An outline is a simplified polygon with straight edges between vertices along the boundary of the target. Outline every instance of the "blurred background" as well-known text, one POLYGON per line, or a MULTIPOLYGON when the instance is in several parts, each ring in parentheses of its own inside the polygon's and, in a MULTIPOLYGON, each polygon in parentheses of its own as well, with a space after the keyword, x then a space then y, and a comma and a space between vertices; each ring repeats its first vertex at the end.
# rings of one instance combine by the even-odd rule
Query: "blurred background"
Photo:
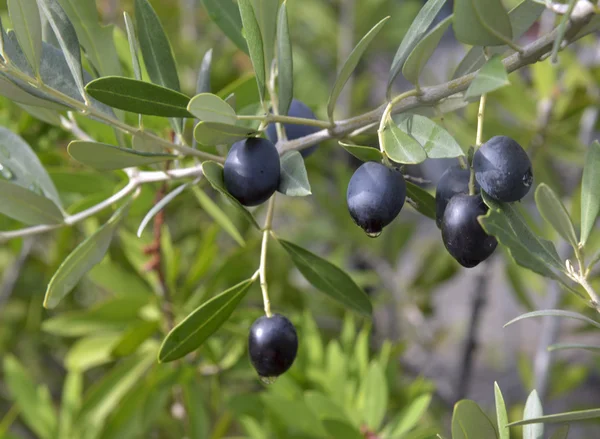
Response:
MULTIPOLYGON (((385 368, 389 394, 386 419, 391 419, 418 395, 433 393, 432 403, 418 426, 424 437, 446 432, 454 403, 467 396, 493 414, 493 381, 502 387, 511 420, 519 420, 527 394, 536 387, 548 413, 600 406, 599 357, 581 350, 548 354, 546 347, 558 341, 582 341, 593 336, 583 328, 553 319, 526 321, 503 329, 503 324, 527 310, 557 308, 588 312, 583 302, 548 280, 519 267, 501 247, 489 261, 472 270, 462 269, 445 251, 436 225, 407 206, 379 239, 369 239, 349 218, 345 198, 347 183, 359 163, 333 141, 323 143, 306 161, 313 196, 305 198, 278 197, 274 226, 278 235, 308 248, 345 269, 368 291, 376 307, 372 323, 353 316, 317 293, 293 267, 286 254, 275 243, 269 248, 268 275, 274 311, 286 314, 299 327, 301 350, 292 371, 267 389, 255 378, 246 355, 245 338, 251 322, 262 313, 261 295, 256 284, 229 323, 212 338, 178 377, 169 377, 157 367, 109 403, 101 422, 107 425, 99 437, 192 437, 181 419, 194 418, 207 428, 205 437, 301 438, 314 437, 277 410, 278 401, 312 389, 344 402, 340 389, 359 386, 369 358, 377 358, 385 368), (190 413, 189 398, 197 399, 198 413, 190 413), (348 378, 346 383, 330 383, 335 376, 348 378), (135 427, 118 430, 135 419, 135 427)), ((7 243, 0 248, 0 357, 15 356, 39 388, 36 399, 49 399, 59 407, 66 377, 74 370, 82 374, 85 390, 113 373, 132 351, 117 353, 112 349, 125 332, 146 328, 146 338, 161 340, 164 334, 155 317, 159 310, 155 274, 146 269, 149 258, 143 250, 152 240, 151 232, 134 237, 140 221, 153 204, 158 186, 146 186, 104 259, 55 311, 42 308, 43 295, 51 275, 74 247, 109 216, 106 212, 75 227, 7 243)), ((510 75, 511 86, 490 94, 483 138, 501 134, 513 137, 526 148, 534 164, 535 184, 545 182, 560 194, 576 222, 579 215, 579 187, 586 146, 599 137, 597 122, 600 76, 600 44, 593 34, 561 54, 555 66, 548 60, 510 75)), ((383 103, 389 66, 402 37, 424 2, 418 0, 287 0, 294 59, 295 96, 325 119, 327 98, 338 68, 357 42, 384 15, 392 17, 370 47, 338 102, 336 118, 342 119, 373 109, 383 103)), ((175 199, 166 209, 162 259, 173 299, 183 316, 205 299, 252 275, 258 264, 260 237, 222 198, 207 188, 207 193, 231 217, 247 242, 241 247, 211 219, 190 190, 175 199)), ((224 96, 235 91, 238 110, 258 100, 249 58, 234 46, 208 16, 201 0, 151 0, 170 38, 184 92, 193 96, 199 63, 207 50, 213 49, 212 92, 224 96)), ((38 153, 71 212, 84 209, 111 195, 123 182, 123 173, 97 173, 70 160, 65 148, 73 136, 59 127, 40 122, 4 97, 0 98, 0 124, 21 135, 38 153)), ((42 438, 15 403, 7 378, 0 373, 0 437, 42 438)), ((97 0, 101 22, 114 25, 115 43, 126 75, 133 76, 122 11, 134 12, 132 0, 97 0)), ((448 81, 466 50, 448 32, 424 72, 423 86, 448 81)), ((475 140, 476 103, 435 119, 467 149, 475 140)), ((431 160, 406 170, 433 193, 438 178, 453 160, 431 160)), ((532 192, 520 203, 537 231, 567 251, 536 212, 532 192)), ((112 130, 82 118, 79 125, 98 141, 114 142, 112 130)), ((555 16, 547 13, 522 39, 528 41, 555 26, 555 16)), ((571 428, 575 439, 600 437, 600 425, 591 423, 571 428)), ((144 124, 168 136, 167 121, 147 116, 144 124)), ((20 227, 13 220, 0 216, 1 231, 20 227)), ((356 143, 376 146, 377 137, 366 133, 356 143)), ((411 87, 399 77, 394 88, 399 93, 411 87)), ((0 1, 0 16, 9 28, 5 1, 0 1)), ((595 233, 592 245, 600 248, 600 234, 595 233)), ((254 214, 260 219, 266 213, 259 207, 254 214)), ((449 1, 442 14, 453 12, 449 1)), ((600 288, 597 272, 592 283, 600 288)), ((509 9, 519 1, 505 1, 509 9)))

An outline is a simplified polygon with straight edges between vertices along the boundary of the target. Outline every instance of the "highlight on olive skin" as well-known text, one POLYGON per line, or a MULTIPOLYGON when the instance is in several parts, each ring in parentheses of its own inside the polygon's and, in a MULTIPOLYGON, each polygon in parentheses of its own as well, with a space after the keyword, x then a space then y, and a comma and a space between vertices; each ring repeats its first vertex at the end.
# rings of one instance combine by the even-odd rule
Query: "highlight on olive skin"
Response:
POLYGON ((249 138, 234 143, 229 152, 224 165, 224 183, 228 192, 242 204, 246 206, 255 206, 261 204, 270 198, 278 188, 281 170, 279 154, 273 143, 267 139, 259 138, 249 138))
MULTIPOLYGON (((282 125, 288 140, 294 140, 317 132, 321 130, 320 128, 312 126, 287 123, 282 125)), ((302 102, 296 99, 293 99, 287 115, 293 117, 316 120, 317 119, 313 111, 306 105, 302 102)), ((272 123, 267 126, 266 135, 268 139, 277 144, 278 138, 275 124, 272 123)), ((317 144, 301 150, 300 152, 303 157, 307 157, 314 153, 319 145, 317 144)))
POLYGON ((404 204, 406 196, 406 185, 403 175, 396 170, 375 162, 366 162, 359 167, 352 176, 347 189, 347 201, 349 212, 354 222, 364 230, 370 237, 375 237, 382 233, 383 228, 392 222, 399 214, 404 204))
POLYGON ((495 136, 485 143, 475 152, 473 159, 473 167, 475 171, 475 178, 481 187, 489 196, 498 201, 505 202, 513 202, 521 200, 530 190, 533 184, 532 164, 525 150, 514 140, 505 136, 495 136))
POLYGON ((295 327, 286 317, 279 314, 275 314, 270 317, 264 316, 257 319, 251 326, 248 341, 249 356, 252 364, 258 375, 263 378, 268 378, 272 379, 286 372, 292 365, 296 357, 298 349, 298 339, 295 327))
MULTIPOLYGON (((452 197, 458 194, 469 194, 469 189, 470 169, 465 169, 458 165, 454 165, 449 167, 441 176, 436 187, 435 202, 436 200, 436 225, 440 228, 446 207, 452 197)), ((476 192, 479 193, 479 185, 476 183, 476 192)))

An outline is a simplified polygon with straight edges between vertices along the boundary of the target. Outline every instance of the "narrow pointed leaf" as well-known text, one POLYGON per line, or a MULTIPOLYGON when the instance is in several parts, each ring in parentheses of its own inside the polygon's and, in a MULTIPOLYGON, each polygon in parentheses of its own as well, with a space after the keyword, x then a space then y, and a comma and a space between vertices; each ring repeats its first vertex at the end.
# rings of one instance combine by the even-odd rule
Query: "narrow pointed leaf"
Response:
POLYGON ((307 196, 312 194, 304 161, 301 154, 297 151, 289 151, 280 158, 281 162, 281 176, 278 191, 288 196, 307 196))
POLYGON ((589 147, 586 157, 583 174, 581 196, 581 234, 580 241, 584 246, 587 241, 596 221, 597 216, 600 211, 600 143, 595 140, 589 147))
POLYGON ((198 73, 197 81, 196 86, 196 94, 205 93, 210 93, 211 89, 211 71, 213 50, 209 49, 203 57, 198 73))
POLYGON ((488 60, 481 69, 467 90, 465 97, 465 99, 471 99, 496 90, 510 84, 506 70, 500 56, 495 56, 488 60))
MULTIPOLYGON (((537 390, 533 390, 528 397, 525 406, 523 418, 525 419, 532 419, 541 417, 543 414, 542 404, 536 391, 537 390)), ((523 439, 543 439, 544 433, 544 425, 541 423, 537 424, 528 424, 523 427, 523 439)))
POLYGON ((579 349, 586 350, 597 353, 600 353, 600 346, 589 345, 585 344, 567 343, 556 343, 548 346, 548 351, 553 351, 571 349, 579 349))
POLYGON ((365 438, 358 429, 346 420, 330 419, 324 419, 322 422, 325 429, 329 435, 333 438, 356 439, 360 439, 365 438))
POLYGON ((109 76, 96 79, 86 85, 86 91, 93 97, 111 107, 140 114, 168 117, 189 117, 190 114, 187 109, 190 100, 188 96, 168 88, 154 84, 138 80, 122 77, 109 76))
POLYGON ((255 280, 249 279, 240 283, 207 301, 195 310, 169 332, 162 344, 158 354, 158 362, 168 362, 180 358, 197 349, 215 332, 226 322, 243 298, 255 280))
MULTIPOLYGON (((142 75, 141 68, 138 55, 139 51, 138 42, 134 26, 130 16, 127 12, 124 12, 124 19, 132 62, 133 71, 135 79, 141 81, 142 79, 142 75)), ((102 76, 108 76, 107 74, 102 76)))
POLYGON ((230 0, 202 0, 203 5, 207 11, 210 18, 225 34, 238 48, 247 54, 249 53, 248 46, 242 34, 242 22, 239 11, 235 3, 230 0))
POLYGON ((578 242, 574 226, 568 212, 554 191, 544 183, 537 187, 535 194, 535 199, 538 210, 542 216, 566 241, 570 243, 573 248, 577 248, 578 242))
POLYGON ((224 144, 231 144, 239 140, 252 136, 257 133, 254 129, 236 125, 232 125, 214 122, 199 122, 194 129, 194 137, 200 145, 208 146, 212 146, 224 144))
POLYGON ((287 3, 285 0, 280 8, 277 25, 277 66, 278 74, 277 78, 278 82, 278 108, 279 114, 287 115, 293 98, 293 69, 292 46, 288 25, 287 10, 287 3))
POLYGON ((569 431, 569 425, 564 425, 566 426, 562 426, 556 430, 554 434, 549 438, 551 439, 567 439, 569 431))
POLYGON ((488 438, 493 439, 497 437, 497 434, 493 424, 478 405, 474 401, 468 400, 460 400, 454 407, 451 430, 452 430, 452 439, 471 439, 488 438))
POLYGON ((33 191, 23 187, 6 181, 0 180, 0 213, 29 225, 54 224, 61 224, 64 220, 63 215, 60 210, 54 202, 48 198, 33 191))
POLYGON ((404 115, 393 119, 398 123, 398 127, 403 131, 415 139, 423 148, 426 152, 429 158, 452 158, 466 155, 458 143, 447 131, 427 117, 414 114, 410 115, 404 115))
POLYGON ((423 147, 412 137, 404 132, 392 121, 388 121, 383 130, 379 134, 380 145, 383 145, 383 149, 390 159, 397 163, 406 164, 417 164, 427 160, 427 154, 423 147))
POLYGON ((505 324, 504 327, 525 319, 529 318, 550 316, 555 317, 561 317, 573 319, 582 321, 596 327, 596 328, 600 329, 600 323, 585 316, 581 314, 575 312, 562 310, 542 310, 538 311, 535 311, 523 314, 505 324))
POLYGON ((348 142, 339 141, 339 143, 344 149, 357 158, 365 162, 372 161, 379 162, 383 160, 383 155, 379 149, 371 147, 365 146, 356 145, 348 142))
POLYGON ((202 164, 203 173, 206 178, 213 188, 225 196, 232 205, 236 208, 238 212, 250 222, 256 229, 260 230, 260 227, 254 218, 254 217, 244 206, 240 204, 238 200, 228 193, 224 183, 223 168, 220 164, 212 161, 207 161, 202 164))
POLYGON ((362 415, 362 419, 371 431, 378 431, 385 415, 388 401, 388 388, 385 374, 380 364, 376 362, 372 362, 364 379, 358 397, 358 410, 362 415))
POLYGON ((42 28, 40 14, 36 0, 8 0, 8 11, 13 25, 17 40, 30 66, 34 73, 38 73, 40 66, 42 50, 42 28))
POLYGON ((430 394, 426 394, 417 397, 406 407, 390 422, 389 426, 384 429, 383 436, 390 439, 403 437, 414 428, 425 413, 430 403, 432 398, 430 394))
POLYGON ((496 381, 494 384, 495 401, 496 411, 497 424, 499 433, 499 439, 510 439, 510 432, 507 427, 508 421, 508 416, 503 396, 500 388, 496 381))
POLYGON ((175 155, 143 152, 101 143, 82 141, 72 141, 68 146, 68 152, 70 156, 79 162, 99 170, 114 170, 163 162, 177 158, 175 155))
POLYGON ((595 419, 600 418, 600 409, 590 409, 588 410, 576 411, 557 414, 543 416, 510 423, 509 426, 515 426, 539 423, 565 423, 595 419))
POLYGON ((429 218, 435 220, 436 216, 435 197, 425 190, 411 182, 407 181, 406 180, 407 196, 410 200, 410 205, 420 213, 429 218))
POLYGON ((424 37, 419 42, 414 48, 406 60, 402 69, 403 76, 409 81, 414 84, 419 84, 419 77, 425 65, 432 55, 439 44, 442 37, 452 22, 452 16, 449 16, 441 22, 424 37))
POLYGON ((227 103, 219 97, 210 93, 202 93, 193 97, 189 102, 187 109, 193 116, 202 121, 219 123, 224 124, 235 125, 237 120, 235 110, 227 103))
POLYGON ((385 23, 390 17, 388 16, 383 19, 374 26, 358 43, 352 51, 344 63, 338 74, 328 101, 327 110, 328 116, 330 120, 333 120, 333 113, 338 99, 346 83, 354 71, 360 60, 371 42, 377 35, 385 23))
POLYGON ((137 236, 140 238, 145 228, 154 217, 158 213, 163 209, 174 199, 194 183, 195 182, 189 182, 179 186, 166 195, 157 203, 150 209, 141 222, 138 228, 137 232, 137 236))
POLYGON ((192 186, 192 190, 201 207, 203 208, 206 213, 212 217, 215 222, 241 246, 245 246, 245 241, 239 231, 229 217, 206 193, 196 186, 192 186))
POLYGON ((86 273, 90 271, 93 267, 102 261, 110 245, 113 236, 121 221, 126 214, 131 200, 129 200, 118 209, 107 222, 75 248, 63 262, 53 276, 48 286, 45 296, 43 304, 45 308, 53 308, 76 286, 86 273))
POLYGON ((415 47, 425 34, 446 2, 446 0, 429 0, 421 9, 409 28, 400 45, 394 57, 390 71, 387 88, 388 94, 397 75, 401 72, 406 60, 415 47))
POLYGON ((265 63, 267 70, 270 68, 274 55, 278 14, 280 0, 252 0, 252 3, 256 18, 259 25, 263 43, 265 59, 265 63))
POLYGON ((506 40, 512 40, 512 27, 507 13, 502 4, 501 0, 456 0, 454 4, 454 30, 456 38, 463 43, 476 46, 489 46, 504 45, 506 40))
POLYGON ((251 0, 237 0, 243 27, 243 34, 247 43, 250 57, 254 70, 260 98, 261 102, 265 99, 266 69, 264 48, 260 29, 251 0))
POLYGON ((279 242, 289 254, 296 267, 313 286, 330 297, 348 308, 370 317, 372 311, 372 306, 369 298, 366 294, 352 279, 346 272, 322 258, 297 245, 287 241, 279 239, 279 242))
POLYGON ((80 408, 83 389, 83 374, 76 371, 69 371, 66 376, 62 391, 62 397, 60 406, 59 421, 59 428, 58 437, 72 437, 72 430, 78 412, 80 408))

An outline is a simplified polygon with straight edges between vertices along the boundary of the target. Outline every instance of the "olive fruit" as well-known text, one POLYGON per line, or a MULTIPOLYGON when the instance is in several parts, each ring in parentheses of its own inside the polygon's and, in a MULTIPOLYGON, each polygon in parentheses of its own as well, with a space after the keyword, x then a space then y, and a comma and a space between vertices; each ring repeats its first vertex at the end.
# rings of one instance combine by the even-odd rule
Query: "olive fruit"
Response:
MULTIPOLYGON (((436 202, 436 224, 440 229, 445 209, 448 203, 453 196, 461 193, 465 194, 469 193, 469 189, 470 169, 464 169, 457 165, 455 165, 448 168, 442 175, 439 180, 437 185, 435 198, 436 202)), ((476 192, 479 193, 479 186, 476 182, 476 192)))
POLYGON ((514 140, 505 136, 497 136, 492 138, 478 149, 474 155, 473 164, 476 179, 483 190, 494 199, 503 202, 512 202, 520 200, 528 193, 532 186, 533 178, 531 161, 522 147, 514 140))
POLYGON ((443 243, 450 254, 463 266, 469 268, 474 267, 489 257, 494 251, 497 245, 497 241, 493 236, 487 235, 477 218, 487 213, 488 208, 483 201, 481 195, 458 194, 451 199, 446 208, 443 218, 441 227, 443 243))
POLYGON ((259 138, 247 138, 233 144, 229 152, 224 165, 224 183, 228 192, 242 204, 246 206, 254 206, 262 203, 269 199, 278 188, 280 176, 280 161, 278 152, 273 143, 267 139, 259 138))
POLYGON ((298 348, 298 340, 295 328, 291 322, 285 317, 279 314, 275 314, 270 317, 264 316, 257 319, 251 326, 248 341, 249 354, 251 362, 260 377, 269 378, 277 377, 287 371, 292 365, 295 360, 298 348))
POLYGON ((376 162, 366 162, 357 169, 351 178, 347 190, 347 201, 349 212, 354 222, 364 230, 369 236, 378 236, 384 227, 391 223, 399 213, 404 205, 406 194, 406 186, 404 178, 400 172, 376 162))
MULTIPOLYGON (((314 133, 320 131, 320 128, 312 126, 286 123, 288 124, 283 124, 287 139, 292 140, 300 138, 314 133)), ((287 114, 288 116, 293 117, 309 119, 316 119, 316 117, 312 110, 302 102, 296 99, 293 99, 287 114)), ((274 143, 277 143, 278 139, 275 123, 271 123, 266 130, 266 137, 274 143)), ((315 151, 318 145, 314 145, 299 151, 303 157, 307 157, 315 151)))

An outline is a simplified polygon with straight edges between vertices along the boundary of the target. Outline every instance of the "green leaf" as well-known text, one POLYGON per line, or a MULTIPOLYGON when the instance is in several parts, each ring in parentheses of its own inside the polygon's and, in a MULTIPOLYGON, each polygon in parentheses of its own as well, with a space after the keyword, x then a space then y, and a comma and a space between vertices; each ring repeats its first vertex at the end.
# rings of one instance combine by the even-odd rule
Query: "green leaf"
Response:
POLYGON ((0 180, 0 213, 29 225, 52 224, 61 224, 64 219, 61 211, 52 200, 31 190, 22 187, 12 183, 0 180))
POLYGON ((102 26, 99 19, 95 0, 57 0, 60 4, 75 29, 80 43, 89 59, 101 76, 116 75, 121 75, 121 68, 114 42, 112 25, 102 26))
POLYGON ((575 411, 543 416, 515 422, 509 424, 510 427, 515 426, 539 423, 540 422, 545 424, 550 423, 564 423, 576 421, 580 421, 600 418, 600 409, 591 409, 587 410, 575 411))
POLYGON ((312 194, 310 185, 303 157, 298 151, 289 151, 280 157, 281 163, 281 174, 278 191, 288 196, 306 196, 312 194))
POLYGON ((557 27, 558 31, 553 44, 551 55, 551 59, 553 63, 557 63, 557 57, 567 29, 567 24, 569 20, 577 2, 576 0, 569 0, 568 5, 567 11, 563 14, 557 27))
POLYGON ((429 192, 410 182, 406 181, 407 196, 410 200, 410 205, 420 213, 429 218, 435 220, 435 214, 436 210, 435 205, 435 198, 429 192))
MULTIPOLYGON (((6 97, 10 100, 21 104, 36 107, 42 107, 40 109, 46 109, 60 111, 67 109, 68 108, 54 102, 46 100, 31 94, 13 82, 8 80, 6 76, 0 76, 0 94, 6 97)), ((60 126, 60 119, 58 124, 60 126)))
POLYGON ((265 65, 268 71, 271 65, 273 59, 276 36, 278 13, 280 0, 252 0, 253 9, 254 9, 257 22, 258 22, 262 38, 264 50, 265 65))
POLYGON ((549 316, 569 318, 582 321, 587 323, 600 329, 600 323, 585 316, 581 314, 575 312, 562 310, 542 310, 538 311, 535 311, 523 314, 505 324, 504 327, 528 318, 549 316))
POLYGON ((242 34, 242 22, 239 11, 235 3, 230 0, 202 0, 203 5, 207 11, 210 18, 225 34, 238 48, 247 54, 249 53, 248 46, 242 34))
POLYGON ((30 66, 35 74, 39 73, 42 50, 42 28, 40 14, 36 0, 8 0, 7 4, 8 10, 17 40, 30 66))
POLYGON ((119 333, 109 333, 107 334, 96 334, 77 340, 71 347, 67 353, 64 361, 67 369, 71 371, 84 372, 94 367, 111 362, 113 348, 120 339, 119 333))
POLYGON ((384 430, 383 437, 391 439, 403 437, 414 428, 425 413, 430 404, 432 398, 430 394, 426 394, 420 396, 415 399, 396 416, 384 430))
POLYGON ((137 236, 140 238, 145 228, 156 214, 166 207, 171 201, 179 195, 186 189, 192 185, 192 182, 189 182, 179 186, 166 195, 158 202, 152 206, 152 207, 144 217, 139 226, 137 232, 137 236))
POLYGON ((192 190, 196 198, 201 206, 225 232, 231 236, 240 246, 245 246, 245 241, 239 231, 231 220, 210 197, 207 196, 206 193, 196 186, 192 186, 192 190))
POLYGON ((510 431, 507 427, 508 421, 508 416, 503 396, 499 386, 496 381, 494 384, 495 401, 497 422, 499 433, 499 439, 510 439, 510 431))
POLYGON ((569 425, 564 425, 566 426, 562 426, 556 430, 550 439, 567 439, 569 431, 569 425))
POLYGON ((597 353, 600 353, 600 346, 590 345, 585 344, 567 343, 556 343, 548 346, 548 351, 554 351, 570 349, 581 349, 586 350, 597 353))
POLYGON ((479 406, 474 401, 468 400, 461 400, 455 405, 452 420, 452 439, 475 439, 488 438, 492 439, 497 438, 497 433, 492 423, 479 406))
POLYGON ((40 189, 43 195, 53 201, 57 206, 61 206, 61 201, 57 190, 49 175, 36 154, 25 140, 16 134, 4 127, 0 127, 0 176, 19 186, 37 191, 40 189))
POLYGON ((424 116, 413 114, 405 115, 393 119, 398 123, 398 127, 403 131, 415 139, 423 148, 426 152, 429 158, 453 158, 465 155, 461 147, 449 133, 430 119, 424 116))
POLYGON ((503 45, 508 41, 512 40, 512 27, 507 13, 502 4, 501 0, 456 0, 454 4, 454 30, 456 38, 463 43, 475 46, 490 46, 503 45))
POLYGON ((477 74, 477 75, 470 85, 465 95, 465 99, 471 99, 496 90, 510 84, 506 70, 500 56, 496 55, 489 59, 477 74))
POLYGON ((256 134, 256 131, 252 128, 245 127, 236 125, 232 125, 213 122, 199 122, 194 129, 194 137, 200 145, 206 146, 225 145, 230 144, 256 134))
POLYGON ((388 157, 394 162, 404 164, 417 164, 427 160, 427 154, 423 147, 412 137, 400 129, 394 122, 390 120, 386 124, 383 130, 379 132, 379 141, 388 157))
POLYGON ((439 12, 445 4, 447 0, 429 0, 421 9, 409 28, 400 45, 394 57, 390 71, 387 87, 388 95, 396 77, 401 71, 408 57, 415 47, 423 37, 439 12))
POLYGON ((327 113, 330 120, 333 120, 333 115, 336 103, 346 83, 351 76, 363 55, 371 42, 377 35, 385 23, 390 17, 388 16, 383 19, 376 24, 358 43, 347 58, 339 72, 328 100, 327 109, 327 113))
POLYGON ((378 362, 373 361, 368 370, 367 374, 362 383, 357 402, 357 411, 361 414, 363 422, 368 426, 371 431, 378 431, 383 420, 386 412, 388 400, 388 387, 384 371, 378 362))
MULTIPOLYGON (((123 14, 127 35, 131 57, 134 76, 136 80, 142 80, 142 75, 141 68, 138 55, 139 49, 137 38, 133 24, 130 15, 125 11, 123 14)), ((110 76, 108 75, 102 75, 105 76, 110 76)))
POLYGON ((159 327, 158 321, 144 321, 131 325, 125 332, 121 334, 118 340, 112 346, 111 356, 116 357, 125 357, 134 354, 141 345, 156 332, 159 327))
POLYGON ((304 399, 306 404, 320 420, 328 419, 329 420, 347 420, 347 415, 343 409, 334 401, 325 395, 316 391, 307 391, 304 395, 304 399))
POLYGON ((257 230, 261 229, 251 213, 236 199, 229 194, 224 184, 223 167, 218 163, 210 161, 206 161, 202 165, 203 172, 205 177, 214 189, 223 194, 234 207, 236 207, 237 211, 243 215, 257 230))
POLYGON ((198 73, 197 81, 196 86, 196 94, 205 93, 210 93, 211 89, 211 74, 212 56, 213 52, 210 48, 203 57, 198 73))
MULTIPOLYGON (((537 3, 533 0, 524 0, 507 13, 513 30, 514 40, 518 40, 539 18, 546 8, 544 4, 537 3)), ((481 68, 486 63, 486 58, 482 46, 476 46, 471 48, 462 60, 453 75, 453 79, 469 74, 481 68)), ((507 51, 508 46, 500 46, 488 48, 490 55, 499 55, 507 51)))
POLYGON ((583 172, 581 196, 581 235, 580 239, 581 245, 585 245, 593 228, 600 209, 600 143, 597 140, 590 145, 586 155, 585 164, 583 172))
POLYGON ((170 331, 161 345, 158 355, 158 362, 168 362, 180 358, 197 349, 215 332, 224 324, 245 296, 254 279, 249 279, 238 284, 209 300, 196 309, 170 331))
POLYGON ((57 420, 49 390, 46 386, 38 386, 33 380, 26 369, 22 366, 14 356, 7 354, 4 358, 4 373, 5 383, 9 390, 13 400, 19 409, 22 418, 28 426, 39 438, 46 439, 52 439, 56 437, 57 425, 57 420))
POLYGON ((277 25, 277 66, 278 74, 277 78, 278 82, 278 114, 287 115, 293 98, 294 87, 293 86, 293 66, 292 47, 288 24, 286 0, 280 7, 277 25))
POLYGON ((370 316, 372 312, 372 306, 369 298, 365 292, 359 287, 356 284, 349 275, 339 268, 322 258, 295 244, 284 240, 278 239, 279 242, 288 253, 296 266, 306 279, 316 288, 329 296, 343 305, 366 316, 370 316))
POLYGON ((58 433, 57 437, 64 438, 72 437, 72 431, 75 420, 81 405, 81 399, 83 388, 83 378, 82 374, 76 371, 69 371, 66 376, 62 391, 62 398, 60 408, 58 433))
POLYGON ((379 149, 371 147, 357 145, 343 141, 339 141, 339 143, 344 149, 357 158, 365 162, 370 161, 381 162, 383 159, 383 155, 379 149))
POLYGON ((57 0, 39 0, 38 2, 42 12, 48 21, 59 44, 78 89, 82 96, 85 96, 83 74, 81 62, 81 51, 78 38, 74 26, 57 0))
POLYGON ((536 190, 535 195, 535 199, 538 210, 542 216, 566 241, 570 243, 573 248, 577 249, 578 245, 578 241, 573 223, 566 209, 554 191, 544 183, 541 183, 536 190))
POLYGON ((251 0, 237 0, 243 27, 243 34, 248 46, 249 54, 254 70, 260 98, 262 103, 265 99, 265 88, 266 78, 265 55, 261 32, 251 0))
POLYGON ((437 47, 442 37, 452 22, 452 15, 443 20, 436 26, 425 36, 418 43, 407 58, 402 69, 402 74, 407 80, 416 85, 419 85, 419 77, 425 65, 430 58, 437 47))
POLYGON ((324 419, 322 422, 325 429, 329 435, 333 438, 356 439, 363 439, 364 437, 360 431, 355 427, 347 421, 340 420, 336 420, 324 419))
POLYGON ((96 79, 87 84, 85 88, 90 95, 99 101, 114 108, 140 114, 168 117, 190 117, 187 107, 190 101, 189 97, 174 90, 150 83, 124 77, 110 76, 96 79))
POLYGON ((198 380, 193 379, 189 382, 182 386, 183 400, 187 414, 188 412, 192 416, 188 416, 189 428, 189 439, 204 439, 209 438, 209 429, 211 420, 204 401, 204 393, 201 384, 198 380))
POLYGON ((175 60, 169 42, 158 17, 148 0, 135 0, 135 15, 139 40, 144 62, 150 78, 154 83, 176 91, 180 91, 180 87, 175 60))
MULTIPOLYGON (((20 103, 16 102, 17 105, 32 116, 37 119, 44 122, 57 127, 61 127, 61 121, 59 113, 54 110, 47 108, 40 108, 37 104, 34 106, 27 105, 20 103)), ((39 100, 40 103, 44 101, 39 100)), ((44 107, 44 105, 41 106, 44 107)))
POLYGON ((75 248, 61 264, 48 285, 43 304, 45 308, 53 308, 73 289, 86 273, 96 265, 102 261, 110 245, 114 233, 123 217, 126 215, 131 199, 115 211, 115 212, 107 222, 75 248))
POLYGON ((207 93, 202 93, 193 97, 189 102, 187 109, 193 116, 202 121, 219 123, 227 125, 235 125, 237 120, 235 110, 227 103, 219 97, 213 94, 207 93))
POLYGON ((273 392, 268 392, 261 395, 261 399, 265 407, 288 428, 301 432, 310 437, 327 437, 327 433, 318 418, 302 400, 288 399, 276 394, 273 392))
POLYGON ((82 141, 72 141, 68 146, 68 152, 70 156, 79 162, 98 170, 114 170, 137 166, 141 166, 175 159, 177 156, 169 154, 151 153, 143 152, 101 143, 82 141))

